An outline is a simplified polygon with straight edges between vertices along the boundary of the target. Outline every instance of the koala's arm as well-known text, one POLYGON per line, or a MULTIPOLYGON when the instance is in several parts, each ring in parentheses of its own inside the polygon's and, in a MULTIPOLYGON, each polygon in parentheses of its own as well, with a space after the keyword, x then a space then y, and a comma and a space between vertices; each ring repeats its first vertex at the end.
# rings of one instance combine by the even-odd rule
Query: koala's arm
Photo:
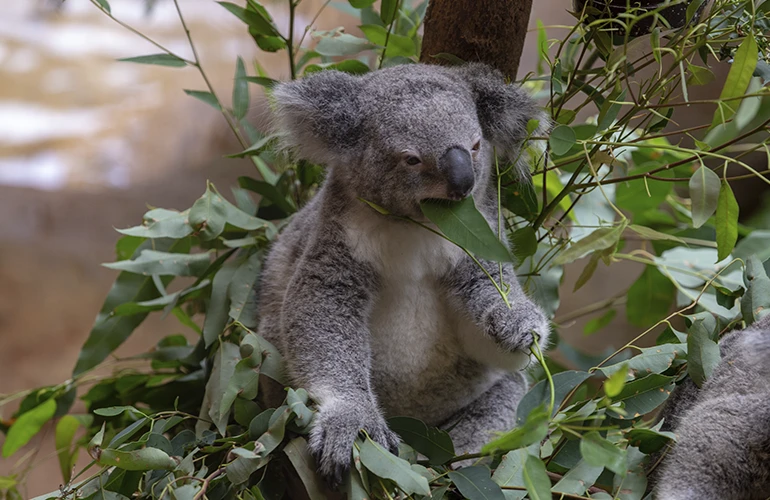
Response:
POLYGON ((283 326, 287 366, 295 381, 307 389, 319 404, 309 442, 311 450, 317 459, 319 472, 334 484, 339 484, 350 465, 352 444, 362 429, 373 439, 391 450, 397 450, 398 438, 389 429, 380 411, 370 384, 371 357, 367 322, 368 314, 377 284, 377 278, 371 269, 353 259, 346 244, 332 240, 320 242, 309 248, 288 289, 283 308, 283 326))
MULTIPOLYGON (((487 275, 473 260, 465 256, 443 281, 449 294, 455 302, 475 323, 505 351, 527 351, 533 342, 532 332, 537 333, 539 346, 544 347, 547 342, 550 331, 549 323, 543 311, 527 297, 516 278, 512 265, 502 264, 502 280, 508 287, 508 301, 511 307, 508 307, 498 291, 487 275)), ((480 263, 500 285, 500 267, 498 263, 479 259, 480 263)))

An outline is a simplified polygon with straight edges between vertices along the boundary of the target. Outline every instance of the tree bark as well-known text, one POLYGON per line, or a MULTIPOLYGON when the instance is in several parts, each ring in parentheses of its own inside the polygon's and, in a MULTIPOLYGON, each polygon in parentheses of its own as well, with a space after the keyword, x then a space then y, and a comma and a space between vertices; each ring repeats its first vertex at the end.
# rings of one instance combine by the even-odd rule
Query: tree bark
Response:
POLYGON ((442 64, 449 64, 448 60, 434 56, 442 53, 451 54, 467 62, 484 62, 502 71, 505 76, 515 80, 525 40, 533 0, 430 0, 426 14, 421 58, 422 62, 442 64))

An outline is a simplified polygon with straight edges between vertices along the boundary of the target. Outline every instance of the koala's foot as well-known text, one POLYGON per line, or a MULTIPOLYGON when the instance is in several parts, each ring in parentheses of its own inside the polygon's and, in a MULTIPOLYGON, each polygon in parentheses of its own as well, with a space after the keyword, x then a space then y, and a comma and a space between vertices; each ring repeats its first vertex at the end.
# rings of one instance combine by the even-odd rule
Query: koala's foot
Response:
POLYGON ((539 345, 543 348, 547 341, 550 333, 550 324, 544 313, 538 306, 527 300, 512 303, 511 309, 504 307, 497 308, 487 315, 484 326, 486 333, 496 340, 499 345, 506 351, 527 351, 534 342, 533 332, 537 335, 539 345))
POLYGON ((376 442, 395 454, 398 453, 399 437, 389 429, 383 417, 374 404, 336 401, 322 405, 315 417, 309 441, 310 451, 314 456, 318 465, 318 471, 333 488, 337 488, 343 481, 352 461, 352 445, 363 430, 376 442))

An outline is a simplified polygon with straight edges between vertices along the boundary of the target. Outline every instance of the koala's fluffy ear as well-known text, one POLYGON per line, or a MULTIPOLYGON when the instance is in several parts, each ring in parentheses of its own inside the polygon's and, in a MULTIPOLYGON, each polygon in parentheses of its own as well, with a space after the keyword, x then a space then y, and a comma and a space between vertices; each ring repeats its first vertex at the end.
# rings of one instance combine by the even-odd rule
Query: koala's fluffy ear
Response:
POLYGON ((275 127, 284 147, 294 152, 301 158, 320 164, 332 166, 348 160, 362 136, 361 117, 358 100, 361 85, 355 77, 342 72, 329 70, 320 72, 303 79, 279 84, 273 90, 275 127))
MULTIPOLYGON (((506 83, 502 73, 485 64, 473 63, 455 68, 471 87, 476 104, 478 116, 485 138, 494 146, 499 157, 511 162, 516 161, 520 176, 529 179, 529 169, 527 163, 528 155, 520 155, 520 150, 527 135, 527 125, 530 119, 536 119, 540 122, 537 130, 531 135, 544 136, 550 129, 550 121, 547 115, 540 110, 530 96, 517 85, 506 83)), ((542 143, 538 142, 532 144, 536 146, 542 143)))

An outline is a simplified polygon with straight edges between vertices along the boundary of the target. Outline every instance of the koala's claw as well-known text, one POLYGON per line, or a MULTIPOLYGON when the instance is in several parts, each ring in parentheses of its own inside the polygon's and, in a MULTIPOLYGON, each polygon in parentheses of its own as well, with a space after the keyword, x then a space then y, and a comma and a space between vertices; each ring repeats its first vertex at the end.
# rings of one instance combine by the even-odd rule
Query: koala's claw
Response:
POLYGON ((336 403, 321 407, 315 418, 309 441, 309 448, 316 461, 318 472, 333 489, 339 489, 352 465, 352 449, 355 439, 365 431, 370 438, 393 453, 398 454, 399 437, 389 429, 384 419, 373 405, 359 404, 336 403))
POLYGON ((500 309, 493 312, 486 318, 485 327, 487 333, 498 342, 501 347, 507 351, 527 351, 534 342, 535 334, 538 338, 538 343, 542 349, 549 338, 550 330, 550 323, 540 308, 530 302, 518 304, 511 309, 500 309))

